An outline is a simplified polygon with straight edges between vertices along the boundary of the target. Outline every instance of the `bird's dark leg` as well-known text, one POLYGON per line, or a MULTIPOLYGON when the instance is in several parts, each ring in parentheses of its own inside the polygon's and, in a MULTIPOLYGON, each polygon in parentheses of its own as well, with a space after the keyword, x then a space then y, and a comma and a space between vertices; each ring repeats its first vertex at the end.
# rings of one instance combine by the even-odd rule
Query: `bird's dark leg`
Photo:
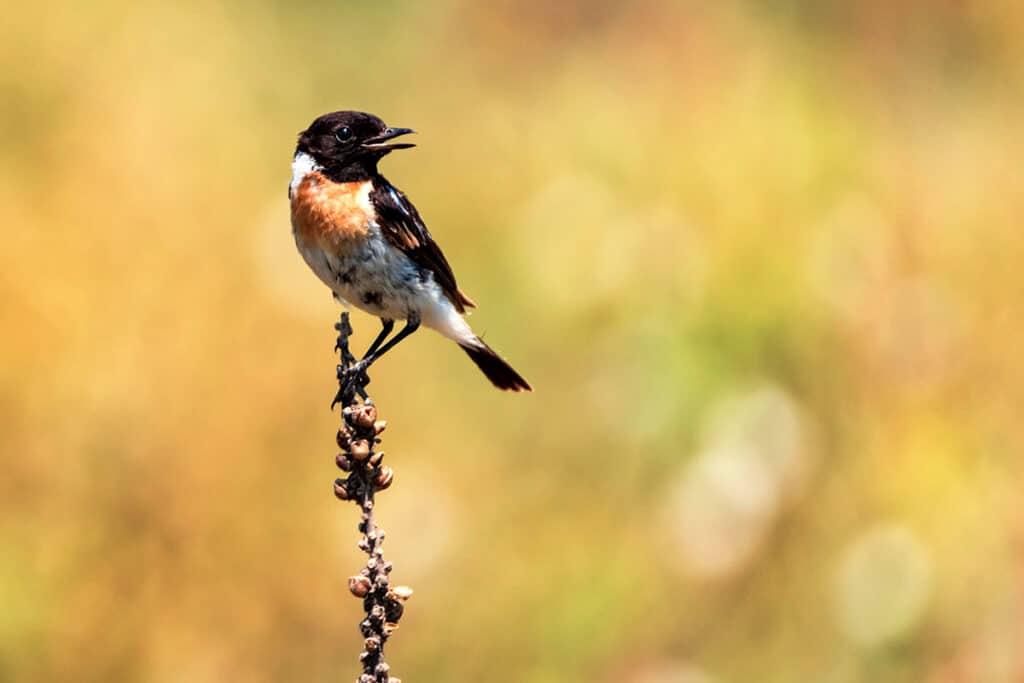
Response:
POLYGON ((373 355, 381 345, 394 328, 394 320, 388 319, 381 319, 383 329, 372 343, 364 355, 364 359, 373 355))
MULTIPOLYGON (((348 351, 347 341, 342 349, 345 368, 339 367, 339 379, 346 384, 353 385, 353 389, 364 401, 369 400, 365 388, 371 381, 365 371, 369 363, 357 363, 355 358, 351 354, 345 355, 348 351)), ((364 361, 374 354, 394 328, 394 320, 381 318, 382 330, 371 344, 363 358, 364 361)), ((343 390, 339 389, 339 394, 332 403, 332 409, 334 404, 341 401, 339 400, 343 390)))
MULTIPOLYGON (((356 382, 357 386, 364 386, 369 383, 369 378, 365 374, 367 369, 376 361, 404 339, 416 331, 420 325, 420 319, 418 315, 410 315, 405 326, 389 341, 378 348, 374 349, 373 346, 378 346, 377 340, 364 358, 348 368, 347 372, 356 382)), ((382 332, 382 337, 387 335, 382 332)), ((393 321, 389 321, 393 326, 393 321)))
POLYGON ((367 367, 393 348, 404 339, 416 331, 420 325, 420 319, 419 315, 410 315, 405 326, 390 340, 378 349, 372 354, 368 354, 359 364, 367 363, 367 367))

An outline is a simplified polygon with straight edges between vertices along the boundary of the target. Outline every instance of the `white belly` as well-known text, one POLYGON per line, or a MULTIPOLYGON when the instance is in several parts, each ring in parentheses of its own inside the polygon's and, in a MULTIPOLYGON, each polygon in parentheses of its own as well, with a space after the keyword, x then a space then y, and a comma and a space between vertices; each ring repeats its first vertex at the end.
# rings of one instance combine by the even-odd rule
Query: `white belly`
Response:
POLYGON ((299 250, 307 263, 316 274, 339 298, 356 307, 378 317, 403 321, 411 316, 430 317, 430 310, 447 301, 441 289, 434 281, 432 274, 419 267, 409 258, 386 242, 378 227, 373 225, 368 240, 341 257, 325 252, 317 245, 304 244, 297 236, 296 242, 299 250))
POLYGON ((369 238, 358 246, 345 250, 344 256, 326 252, 317 244, 307 242, 293 229, 298 249, 306 262, 314 272, 341 300, 382 319, 398 320, 419 319, 423 325, 436 330, 445 336, 461 343, 473 342, 476 338, 469 326, 435 281, 432 273, 421 268, 402 252, 388 244, 377 225, 371 223, 369 238))

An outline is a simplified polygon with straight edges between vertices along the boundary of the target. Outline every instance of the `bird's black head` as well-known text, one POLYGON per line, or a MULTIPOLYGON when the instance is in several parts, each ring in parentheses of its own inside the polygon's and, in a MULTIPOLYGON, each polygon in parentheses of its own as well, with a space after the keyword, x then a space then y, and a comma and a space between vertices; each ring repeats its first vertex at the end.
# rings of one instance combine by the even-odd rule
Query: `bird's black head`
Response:
POLYGON ((362 180, 376 175, 376 165, 379 159, 393 150, 415 147, 413 143, 390 142, 393 138, 415 132, 409 128, 390 128, 379 118, 368 113, 353 111, 337 111, 320 116, 304 131, 299 134, 296 152, 302 152, 310 155, 330 178, 339 181, 362 180))

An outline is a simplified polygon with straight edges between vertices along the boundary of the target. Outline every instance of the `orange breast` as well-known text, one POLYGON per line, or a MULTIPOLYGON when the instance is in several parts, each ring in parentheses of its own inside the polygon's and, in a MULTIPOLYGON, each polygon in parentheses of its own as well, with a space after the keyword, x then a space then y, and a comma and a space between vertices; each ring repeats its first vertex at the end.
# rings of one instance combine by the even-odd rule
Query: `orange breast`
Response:
POLYGON ((376 217, 369 197, 373 184, 369 181, 336 183, 317 172, 307 174, 293 194, 291 200, 292 223, 297 238, 310 246, 318 246, 340 257, 349 249, 367 237, 369 222, 376 217))

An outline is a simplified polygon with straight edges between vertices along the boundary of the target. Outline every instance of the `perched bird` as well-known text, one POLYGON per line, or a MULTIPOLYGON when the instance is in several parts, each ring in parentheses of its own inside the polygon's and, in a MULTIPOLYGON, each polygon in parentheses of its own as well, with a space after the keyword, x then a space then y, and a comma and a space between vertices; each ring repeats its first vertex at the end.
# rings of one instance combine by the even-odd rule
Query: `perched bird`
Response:
POLYGON ((298 136, 289 189, 292 228, 297 247, 309 267, 333 292, 335 297, 380 318, 384 328, 352 371, 362 374, 373 363, 423 324, 457 343, 495 386, 503 390, 532 391, 530 384, 470 329, 462 314, 476 304, 458 287, 451 267, 410 200, 377 171, 378 161, 393 150, 415 147, 413 143, 393 141, 415 131, 389 127, 378 117, 364 112, 340 111, 322 115, 298 136), (406 320, 405 327, 385 343, 397 320, 406 320))

